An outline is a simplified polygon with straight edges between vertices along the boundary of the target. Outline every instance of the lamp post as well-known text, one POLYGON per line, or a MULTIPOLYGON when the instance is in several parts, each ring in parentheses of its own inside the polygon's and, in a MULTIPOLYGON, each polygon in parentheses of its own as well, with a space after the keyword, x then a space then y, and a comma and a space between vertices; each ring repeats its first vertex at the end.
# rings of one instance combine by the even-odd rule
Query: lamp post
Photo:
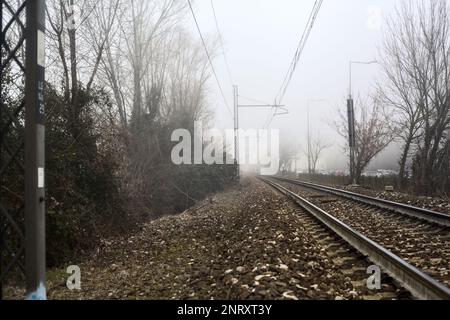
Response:
POLYGON ((369 65, 379 63, 376 60, 364 62, 360 61, 349 61, 349 96, 347 102, 348 124, 349 141, 350 153, 350 174, 353 184, 356 185, 356 176, 355 157, 357 144, 356 141, 355 118, 354 102, 352 94, 352 68, 353 64, 358 64, 369 65))

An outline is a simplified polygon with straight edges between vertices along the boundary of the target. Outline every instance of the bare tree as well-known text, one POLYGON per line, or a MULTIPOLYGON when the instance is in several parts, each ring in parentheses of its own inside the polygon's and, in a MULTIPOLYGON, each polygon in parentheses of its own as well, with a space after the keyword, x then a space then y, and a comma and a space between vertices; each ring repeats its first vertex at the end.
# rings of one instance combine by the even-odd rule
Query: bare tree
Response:
POLYGON ((413 150, 414 153, 413 170, 415 178, 416 190, 421 193, 434 192, 438 185, 442 185, 443 174, 438 168, 444 168, 444 164, 439 163, 439 156, 446 145, 446 138, 450 125, 450 67, 450 18, 448 6, 446 0, 432 0, 419 2, 405 1, 397 10, 396 14, 388 23, 388 27, 382 53, 382 59, 385 78, 379 88, 383 102, 395 111, 394 115, 395 123, 400 132, 399 136, 404 143, 401 161, 400 179, 404 180, 406 173, 406 166, 413 150))
POLYGON ((279 167, 281 172, 288 172, 292 170, 293 165, 295 161, 297 161, 299 153, 300 153, 300 147, 299 145, 294 143, 289 139, 283 139, 281 140, 280 151, 280 160, 279 167))
POLYGON ((50 52, 57 52, 57 57, 49 56, 53 63, 49 67, 51 73, 58 75, 62 68, 64 96, 70 101, 68 113, 74 139, 78 136, 78 123, 82 106, 79 102, 80 81, 84 80, 87 91, 90 90, 97 74, 99 63, 109 38, 112 27, 117 16, 120 0, 86 0, 82 1, 66 0, 52 0, 47 2, 47 19, 49 23, 49 44, 51 48, 50 52))
MULTIPOLYGON (((187 7, 187 2, 180 0, 164 0, 142 1, 129 0, 119 7, 118 19, 114 23, 99 64, 99 76, 114 101, 113 107, 116 111, 117 121, 127 156, 125 163, 127 175, 125 179, 132 192, 141 194, 146 198, 155 192, 158 177, 170 170, 170 145, 167 139, 168 131, 180 127, 190 129, 196 120, 210 118, 206 102, 208 81, 210 74, 208 61, 201 43, 193 40, 189 33, 185 31, 181 23, 187 7), (156 177, 150 181, 149 176, 156 177)), ((213 42, 209 52, 213 55, 215 47, 213 42)), ((179 185, 178 188, 184 190, 185 186, 179 185)))
POLYGON ((128 120, 132 120, 133 124, 138 126, 143 114, 147 113, 146 107, 151 106, 154 110, 161 101, 163 81, 165 77, 167 62, 170 58, 164 54, 164 48, 167 44, 176 26, 179 15, 184 11, 186 5, 183 1, 174 0, 138 1, 130 0, 126 8, 122 13, 119 25, 120 30, 118 36, 108 44, 105 55, 101 63, 102 67, 110 86, 120 111, 122 125, 126 128, 128 120))
MULTIPOLYGON (((379 154, 393 141, 395 136, 391 129, 392 128, 391 117, 385 111, 379 100, 374 98, 365 100, 361 99, 357 99, 355 107, 355 117, 356 145, 355 160, 355 175, 357 182, 359 182, 363 172, 373 159, 379 154)), ((335 126, 339 134, 347 141, 348 137, 348 122, 346 114, 340 112, 339 120, 335 121, 335 126)), ((347 145, 345 150, 348 150, 347 145)))
POLYGON ((316 173, 317 165, 319 161, 321 156, 325 150, 331 147, 331 144, 327 143, 324 139, 324 138, 320 136, 321 135, 317 133, 311 140, 310 156, 311 158, 311 169, 313 174, 315 174, 316 173))

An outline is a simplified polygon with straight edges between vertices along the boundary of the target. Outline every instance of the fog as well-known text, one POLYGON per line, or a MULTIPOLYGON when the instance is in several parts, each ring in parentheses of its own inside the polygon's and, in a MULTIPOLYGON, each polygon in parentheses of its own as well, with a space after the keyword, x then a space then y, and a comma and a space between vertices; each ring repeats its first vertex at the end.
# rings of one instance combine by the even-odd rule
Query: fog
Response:
MULTIPOLYGON (((307 108, 309 100, 312 127, 311 131, 320 135, 333 146, 325 151, 319 164, 319 169, 342 169, 347 167, 347 160, 343 147, 346 143, 343 138, 337 135, 331 123, 337 116, 337 109, 346 110, 345 100, 348 94, 349 84, 349 60, 369 61, 377 58, 383 34, 384 19, 395 12, 395 1, 387 0, 372 1, 364 0, 342 0, 324 2, 283 102, 289 110, 289 114, 275 118, 270 128, 280 128, 292 139, 296 139, 306 150, 307 122, 307 108)), ((225 61, 219 48, 214 61, 218 77, 223 87, 229 106, 233 108, 232 84, 238 85, 240 95, 268 103, 273 103, 292 59, 312 8, 314 4, 314 0, 284 0, 280 1, 256 0, 223 0, 214 2, 216 13, 232 78, 228 74, 225 61)), ((353 92, 355 96, 365 96, 372 92, 375 83, 380 76, 380 66, 376 65, 353 65, 353 92)), ((210 104, 215 113, 215 126, 219 128, 233 128, 233 121, 213 77, 210 81, 210 104)), ((201 29, 208 40, 213 41, 219 38, 210 1, 196 1, 194 9, 201 29)), ((261 128, 271 111, 263 109, 240 109, 240 128, 261 128)), ((398 147, 394 143, 373 161, 369 169, 380 168, 393 169, 397 167, 398 147)), ((193 36, 197 36, 194 22, 188 20, 193 36)), ((306 155, 301 161, 301 168, 306 168, 306 155)), ((241 98, 240 103, 254 103, 241 98)))

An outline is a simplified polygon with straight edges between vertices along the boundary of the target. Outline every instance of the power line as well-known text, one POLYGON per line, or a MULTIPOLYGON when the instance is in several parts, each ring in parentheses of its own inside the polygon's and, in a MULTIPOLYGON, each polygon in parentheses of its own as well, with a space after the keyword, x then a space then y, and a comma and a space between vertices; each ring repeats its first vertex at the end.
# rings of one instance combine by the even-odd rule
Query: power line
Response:
MULTIPOLYGON (((323 0, 316 0, 314 4, 313 8, 309 16, 307 24, 303 33, 296 51, 287 73, 284 79, 281 87, 276 97, 277 104, 281 104, 283 100, 299 61, 308 40, 317 17, 322 5, 323 0)), ((266 121, 264 127, 265 128, 269 127, 277 115, 278 107, 270 118, 270 114, 266 121)))
POLYGON ((235 84, 234 83, 229 63, 227 57, 226 52, 224 48, 224 44, 222 34, 220 30, 216 13, 214 5, 213 0, 211 0, 211 5, 215 21, 217 31, 219 38, 219 40, 226 67, 228 75, 231 85, 235 84))
POLYGON ((265 105, 271 105, 270 103, 264 102, 263 101, 248 97, 240 95, 238 96, 246 100, 257 103, 265 105))
POLYGON ((271 121, 271 117, 270 119, 271 116, 274 117, 273 114, 274 114, 272 110, 271 113, 268 114, 262 128, 264 129, 269 127, 270 126, 269 121, 271 121))
POLYGON ((269 128, 273 121, 275 117, 276 112, 271 112, 273 113, 269 113, 263 126, 263 129, 265 129, 269 128))
POLYGON ((288 87, 292 79, 294 73, 304 49, 308 40, 316 19, 322 5, 323 0, 316 0, 316 1, 309 17, 308 22, 302 36, 296 52, 290 66, 279 92, 277 96, 277 100, 280 104, 284 97, 288 87))
POLYGON ((190 0, 188 0, 188 3, 194 20, 200 37, 207 56, 209 62, 215 78, 223 99, 228 110, 231 116, 232 118, 233 116, 233 112, 232 112, 224 93, 216 72, 210 55, 207 48, 206 43, 203 36, 196 17, 190 0))
POLYGON ((269 115, 263 128, 269 128, 276 116, 280 115, 284 115, 289 114, 289 112, 287 108, 283 108, 282 107, 283 111, 282 113, 278 113, 280 108, 279 106, 275 105, 274 107, 275 109, 275 113, 274 111, 271 117, 269 113, 269 115))

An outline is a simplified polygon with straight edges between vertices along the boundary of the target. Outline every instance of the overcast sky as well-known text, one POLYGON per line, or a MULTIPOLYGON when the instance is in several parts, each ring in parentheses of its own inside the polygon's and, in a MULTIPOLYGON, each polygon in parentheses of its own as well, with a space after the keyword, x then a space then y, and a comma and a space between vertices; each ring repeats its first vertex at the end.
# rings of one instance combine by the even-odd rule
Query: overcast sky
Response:
MULTIPOLYGON (((324 101, 311 103, 312 132, 318 132, 334 145, 324 157, 320 167, 325 169, 344 168, 346 161, 342 151, 343 139, 337 136, 329 123, 336 116, 338 107, 345 110, 345 99, 348 95, 349 79, 349 60, 367 61, 376 59, 383 34, 384 19, 393 13, 396 1, 388 0, 325 0, 286 95, 284 103, 289 109, 289 115, 276 118, 271 127, 289 131, 305 147, 306 141, 307 123, 306 119, 307 101, 311 99, 324 101)), ((294 54, 315 0, 213 0, 234 84, 238 85, 241 95, 272 103, 277 95, 294 54)), ((353 90, 355 95, 367 95, 380 73, 379 65, 355 65, 353 73, 353 90)), ((210 0, 196 0, 193 6, 202 32, 209 39, 217 38, 217 34, 210 0)), ((216 126, 220 128, 233 128, 233 122, 216 85, 211 79, 211 104, 216 113, 216 126)), ((269 110, 241 110, 241 128, 261 128, 267 118, 269 110)), ((213 62, 230 105, 232 107, 232 86, 227 73, 223 56, 219 54, 213 62)), ((188 20, 194 36, 198 36, 193 19, 188 20)), ((244 104, 253 102, 241 100, 244 104)), ((380 158, 375 165, 380 164, 380 158)))

